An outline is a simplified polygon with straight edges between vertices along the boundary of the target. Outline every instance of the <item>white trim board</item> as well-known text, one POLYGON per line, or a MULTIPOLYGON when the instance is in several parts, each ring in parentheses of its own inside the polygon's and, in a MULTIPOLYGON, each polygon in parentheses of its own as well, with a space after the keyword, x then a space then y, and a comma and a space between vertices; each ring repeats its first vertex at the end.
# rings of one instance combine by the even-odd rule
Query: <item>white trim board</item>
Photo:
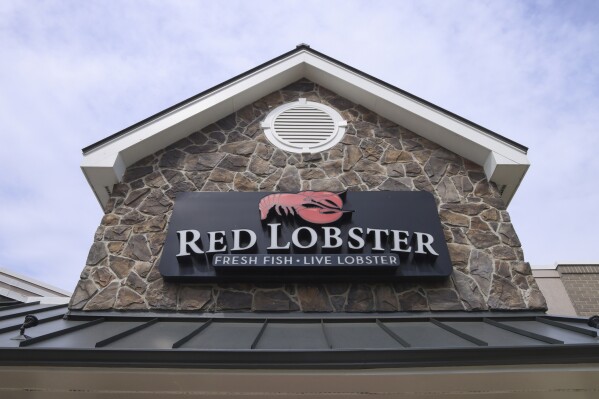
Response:
POLYGON ((504 201, 509 204, 530 164, 525 150, 516 146, 443 111, 403 93, 308 48, 300 46, 294 51, 230 82, 179 106, 90 149, 84 155, 81 167, 85 176, 102 206, 107 203, 113 185, 121 180, 127 167, 139 160, 242 108, 247 105, 302 78, 306 78, 366 108, 463 157, 482 166, 488 179, 494 182, 501 188, 504 201))

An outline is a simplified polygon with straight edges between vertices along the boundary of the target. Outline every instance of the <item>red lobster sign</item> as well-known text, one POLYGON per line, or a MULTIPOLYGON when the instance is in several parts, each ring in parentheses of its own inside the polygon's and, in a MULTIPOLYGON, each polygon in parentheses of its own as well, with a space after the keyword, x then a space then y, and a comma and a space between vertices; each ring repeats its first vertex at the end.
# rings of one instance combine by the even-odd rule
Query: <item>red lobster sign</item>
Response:
POLYGON ((308 222, 316 224, 327 224, 332 223, 340 219, 344 213, 353 212, 342 209, 343 205, 343 201, 341 197, 342 193, 335 193, 323 191, 305 191, 295 194, 284 193, 278 194, 272 194, 262 198, 259 204, 259 208, 262 220, 266 219, 270 210, 274 208, 277 214, 282 216, 282 212, 286 215, 296 215, 308 222))

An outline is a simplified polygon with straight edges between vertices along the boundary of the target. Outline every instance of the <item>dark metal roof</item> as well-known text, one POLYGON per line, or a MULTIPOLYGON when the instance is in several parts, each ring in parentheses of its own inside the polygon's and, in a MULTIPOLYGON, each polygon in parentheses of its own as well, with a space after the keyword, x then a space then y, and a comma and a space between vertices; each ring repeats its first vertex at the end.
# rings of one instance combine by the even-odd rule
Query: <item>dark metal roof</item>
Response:
POLYGON ((0 308, 0 365, 113 366, 165 367, 266 368, 354 368, 480 365, 599 363, 599 344, 596 329, 588 326, 585 319, 549 316, 538 313, 482 313, 370 314, 231 314, 80 312, 68 312, 65 305, 42 305, 34 303, 0 308), (26 314, 34 314, 40 323, 24 331, 30 338, 23 341, 14 340, 26 314))
POLYGON ((312 49, 307 44, 300 44, 293 50, 285 53, 247 71, 195 95, 168 108, 86 147, 82 149, 83 155, 102 145, 152 121, 161 117, 206 95, 247 76, 259 70, 267 67, 283 59, 301 51, 307 51, 325 59, 345 69, 347 69, 365 78, 373 81, 401 94, 415 101, 432 108, 449 116, 484 132, 525 152, 529 151, 527 147, 473 122, 397 87, 341 62, 320 52, 312 49))

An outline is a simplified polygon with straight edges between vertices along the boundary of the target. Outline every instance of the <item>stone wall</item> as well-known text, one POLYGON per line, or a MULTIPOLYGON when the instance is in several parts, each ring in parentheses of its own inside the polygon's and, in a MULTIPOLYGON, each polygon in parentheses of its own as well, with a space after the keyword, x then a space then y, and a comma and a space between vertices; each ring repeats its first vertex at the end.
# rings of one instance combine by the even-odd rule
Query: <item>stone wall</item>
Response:
POLYGON ((96 310, 114 309, 125 310, 239 311, 368 312, 465 310, 504 310, 545 309, 545 302, 523 257, 520 243, 496 186, 487 181, 481 167, 309 81, 302 80, 274 93, 140 161, 128 168, 121 184, 115 185, 70 305, 71 309, 96 310), (340 191, 345 190, 427 190, 435 196, 454 268, 453 276, 445 281, 422 284, 411 283, 349 284, 269 284, 183 285, 163 282, 157 267, 175 194, 188 191, 284 191, 317 190, 340 191), (348 122, 347 132, 341 143, 327 151, 312 155, 287 154, 269 144, 259 125, 272 108, 300 97, 329 105, 339 111, 348 122))

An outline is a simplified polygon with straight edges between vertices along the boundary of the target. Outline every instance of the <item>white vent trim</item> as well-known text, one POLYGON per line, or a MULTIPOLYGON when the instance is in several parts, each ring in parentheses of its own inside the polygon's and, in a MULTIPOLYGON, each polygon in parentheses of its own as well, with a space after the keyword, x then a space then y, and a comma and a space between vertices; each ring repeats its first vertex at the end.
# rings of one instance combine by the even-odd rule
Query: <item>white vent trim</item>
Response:
POLYGON ((347 123, 337 111, 330 107, 320 103, 309 101, 301 97, 298 101, 281 105, 270 112, 261 125, 268 140, 275 146, 285 151, 295 153, 317 153, 331 148, 339 142, 345 133, 347 123))

